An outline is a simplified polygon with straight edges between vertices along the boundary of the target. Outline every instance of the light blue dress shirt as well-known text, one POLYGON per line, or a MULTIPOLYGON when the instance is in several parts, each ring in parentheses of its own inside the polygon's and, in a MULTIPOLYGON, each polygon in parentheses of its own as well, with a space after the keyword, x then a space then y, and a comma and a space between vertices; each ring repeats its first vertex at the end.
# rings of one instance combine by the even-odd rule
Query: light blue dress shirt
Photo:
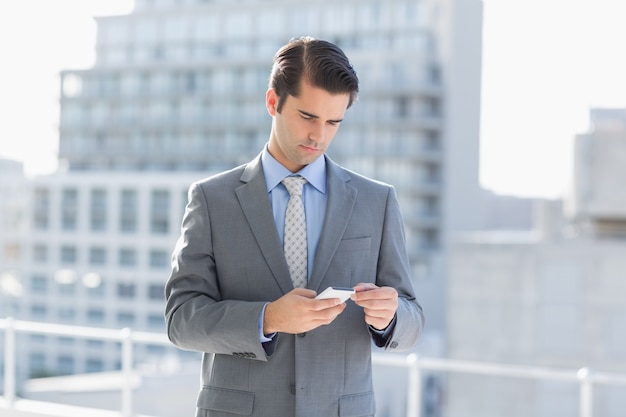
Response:
MULTIPOLYGON (((326 166, 324 156, 320 157, 295 174, 290 171, 281 164, 269 153, 266 145, 261 156, 262 166, 274 219, 281 242, 284 238, 284 223, 289 194, 286 188, 281 182, 285 177, 292 175, 300 175, 308 181, 303 188, 303 202, 305 210, 307 233, 307 276, 310 277, 324 222, 327 201, 326 188, 326 166)), ((265 307, 259 319, 259 330, 261 342, 269 342, 274 335, 265 336, 262 332, 265 307)))
POLYGON ((286 210, 289 198, 289 194, 286 188, 281 182, 285 177, 292 175, 300 175, 308 181, 303 187, 303 202, 305 210, 307 233, 308 263, 308 277, 310 277, 324 222, 327 198, 326 191, 326 166, 324 157, 319 158, 296 173, 292 173, 269 154, 266 147, 262 154, 262 165, 275 222, 281 242, 284 238, 284 226, 286 210))

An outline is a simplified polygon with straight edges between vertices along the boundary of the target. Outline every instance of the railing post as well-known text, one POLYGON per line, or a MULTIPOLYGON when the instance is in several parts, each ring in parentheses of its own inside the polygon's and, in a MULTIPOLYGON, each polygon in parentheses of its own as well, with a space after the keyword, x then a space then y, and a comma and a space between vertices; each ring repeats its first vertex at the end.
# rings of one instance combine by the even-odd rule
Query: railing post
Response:
POLYGON ((407 363, 409 367, 407 394, 407 417, 420 417, 421 411, 422 396, 421 377, 421 370, 417 354, 411 354, 407 356, 407 363))
POLYGON ((591 375, 591 370, 588 368, 583 368, 578 371, 577 375, 580 382, 580 396, 579 403, 580 413, 580 417, 593 417, 593 381, 591 375))
POLYGON ((132 330, 128 328, 124 328, 122 331, 122 372, 123 382, 121 400, 121 412, 123 417, 131 417, 133 414, 133 374, 133 345, 132 330))
POLYGON ((15 319, 9 316, 6 320, 7 325, 5 335, 4 375, 4 395, 9 409, 13 408, 16 396, 16 338, 15 319))

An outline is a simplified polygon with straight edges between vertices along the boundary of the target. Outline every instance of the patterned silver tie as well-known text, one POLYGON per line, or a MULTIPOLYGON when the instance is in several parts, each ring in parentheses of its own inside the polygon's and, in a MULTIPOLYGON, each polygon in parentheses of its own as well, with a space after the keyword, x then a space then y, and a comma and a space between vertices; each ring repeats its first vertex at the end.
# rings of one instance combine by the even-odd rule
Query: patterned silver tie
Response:
POLYGON ((294 288, 305 287, 307 283, 307 248, 306 225, 305 213, 302 198, 303 185, 308 181, 300 176, 291 176, 283 178, 282 182, 287 189, 290 195, 286 211, 284 230, 284 250, 286 259, 294 288))

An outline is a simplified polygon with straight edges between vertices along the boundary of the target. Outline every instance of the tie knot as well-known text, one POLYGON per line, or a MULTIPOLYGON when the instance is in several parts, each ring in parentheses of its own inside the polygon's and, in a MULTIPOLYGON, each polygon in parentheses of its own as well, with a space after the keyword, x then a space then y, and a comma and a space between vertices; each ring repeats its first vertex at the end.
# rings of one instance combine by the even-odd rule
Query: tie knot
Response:
POLYGON ((307 180, 301 176, 288 176, 281 181, 284 185, 291 196, 302 196, 303 187, 307 180))

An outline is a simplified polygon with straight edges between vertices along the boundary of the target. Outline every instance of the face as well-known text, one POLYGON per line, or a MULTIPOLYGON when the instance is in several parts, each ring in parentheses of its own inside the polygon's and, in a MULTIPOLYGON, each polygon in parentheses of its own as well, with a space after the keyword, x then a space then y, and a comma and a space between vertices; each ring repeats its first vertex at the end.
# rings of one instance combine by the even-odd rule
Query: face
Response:
POLYGON ((266 106, 273 119, 268 148, 271 155, 284 166, 292 172, 296 172, 323 155, 333 139, 343 118, 349 102, 349 93, 332 94, 323 89, 312 86, 306 82, 302 82, 299 97, 287 96, 284 101, 280 114, 276 110, 278 103, 278 97, 273 89, 268 90, 266 96, 266 106))

